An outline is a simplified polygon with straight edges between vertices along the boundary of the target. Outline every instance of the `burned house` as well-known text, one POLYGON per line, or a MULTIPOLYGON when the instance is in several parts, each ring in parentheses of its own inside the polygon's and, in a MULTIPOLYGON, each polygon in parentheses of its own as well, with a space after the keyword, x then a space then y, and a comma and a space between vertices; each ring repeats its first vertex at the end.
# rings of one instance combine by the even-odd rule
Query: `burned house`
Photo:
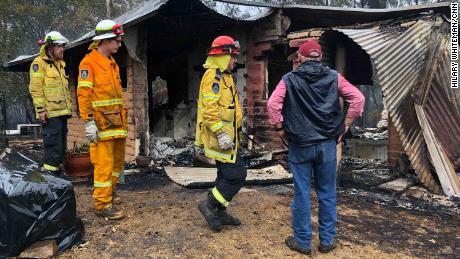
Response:
MULTIPOLYGON (((430 31, 417 23, 410 25, 422 28, 408 38, 410 43, 391 45, 385 43, 406 41, 398 40, 401 33, 391 33, 391 21, 388 27, 390 33, 369 27, 371 23, 396 20, 409 17, 416 21, 426 13, 444 15, 449 12, 449 5, 445 3, 394 9, 364 9, 257 3, 251 1, 235 0, 217 1, 246 6, 249 11, 241 17, 228 16, 206 5, 206 0, 151 0, 116 18, 115 22, 123 23, 126 34, 123 38, 123 45, 115 57, 120 66, 125 100, 128 111, 129 132, 126 156, 127 161, 132 161, 137 155, 148 155, 152 137, 168 136, 174 138, 193 137, 195 133, 196 102, 207 48, 216 36, 226 34, 239 40, 241 47, 237 70, 234 75, 244 111, 244 132, 254 137, 254 142, 274 148, 281 147, 281 142, 268 122, 266 102, 282 75, 293 69, 288 57, 302 41, 310 37, 320 38, 326 53, 325 62, 346 76, 355 85, 375 87, 383 91, 391 117, 394 121, 396 135, 395 139, 403 142, 394 144, 391 136, 388 142, 389 160, 392 156, 392 145, 402 145, 412 161, 418 161, 411 153, 422 154, 411 150, 424 144, 420 141, 422 130, 419 126, 417 135, 412 135, 411 127, 403 123, 406 115, 398 113, 392 95, 399 104, 398 96, 406 96, 413 88, 411 84, 416 77, 405 78, 399 83, 399 88, 392 88, 391 79, 396 80, 392 74, 384 74, 385 79, 374 79, 381 75, 375 71, 386 71, 375 67, 393 65, 394 73, 406 73, 398 67, 399 63, 378 63, 375 54, 392 61, 392 53, 408 48, 413 49, 412 44, 422 44, 418 39, 430 31), (349 27, 358 24, 362 27, 349 27)), ((69 122, 68 146, 86 142, 83 123, 79 118, 77 99, 75 95, 79 63, 86 53, 94 32, 92 31, 74 41, 67 47, 65 56, 69 72, 69 81, 73 104, 73 115, 69 122)), ((26 72, 34 56, 16 58, 3 66, 5 70, 26 72)), ((422 55, 417 59, 402 62, 408 66, 421 63, 422 55)), ((420 100, 426 100, 426 95, 434 92, 420 90, 420 100)), ((429 174, 427 161, 423 166, 426 173, 419 174, 422 178, 429 174)), ((433 178, 423 182, 429 186, 437 186, 433 178)), ((402 58, 414 57, 410 51, 402 58)), ((458 100, 458 91, 452 100, 458 100)), ((452 150, 453 156, 458 158, 456 151, 452 150)), ((420 169, 414 164, 416 171, 420 169)))

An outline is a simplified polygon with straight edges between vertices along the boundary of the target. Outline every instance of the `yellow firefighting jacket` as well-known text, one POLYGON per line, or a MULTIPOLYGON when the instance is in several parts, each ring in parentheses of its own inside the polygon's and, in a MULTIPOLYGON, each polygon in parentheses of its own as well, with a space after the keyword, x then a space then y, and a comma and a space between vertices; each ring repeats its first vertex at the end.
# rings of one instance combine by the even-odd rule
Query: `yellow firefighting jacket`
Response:
POLYGON ((99 140, 104 140, 118 138, 126 138, 128 134, 127 129, 127 111, 123 106, 122 88, 119 68, 114 59, 110 55, 108 58, 99 53, 97 50, 93 50, 84 57, 79 66, 79 73, 77 93, 80 115, 83 120, 94 119, 99 131, 98 136, 99 140))
POLYGON ((242 124, 242 115, 237 90, 231 74, 227 73, 221 73, 219 69, 209 68, 206 71, 202 79, 200 87, 198 103, 196 133, 196 137, 195 144, 204 147, 204 151, 206 156, 225 163, 235 163, 237 150, 239 145, 238 134, 238 129, 240 129, 242 124), (235 147, 230 150, 221 150, 218 145, 217 134, 224 130, 233 140, 235 147))
POLYGON ((65 72, 65 62, 61 60, 53 62, 45 53, 41 53, 38 57, 33 60, 30 69, 30 78, 29 91, 33 100, 33 104, 35 108, 37 118, 39 118, 38 113, 46 111, 49 118, 61 116, 71 115, 72 108, 71 103, 71 99, 68 87, 68 77, 65 72))

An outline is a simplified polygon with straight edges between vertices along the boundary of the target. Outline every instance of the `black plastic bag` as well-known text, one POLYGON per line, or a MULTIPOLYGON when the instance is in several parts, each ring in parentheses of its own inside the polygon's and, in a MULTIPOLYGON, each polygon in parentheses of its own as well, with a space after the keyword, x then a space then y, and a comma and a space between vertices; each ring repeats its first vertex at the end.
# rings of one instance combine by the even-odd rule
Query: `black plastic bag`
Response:
POLYGON ((34 166, 24 166, 24 161, 16 154, 12 152, 6 162, 0 162, 0 256, 17 256, 25 249, 36 241, 55 239, 59 252, 64 251, 80 241, 84 233, 84 227, 82 222, 76 215, 76 205, 74 189, 71 182, 53 176, 42 174, 33 169, 34 166))

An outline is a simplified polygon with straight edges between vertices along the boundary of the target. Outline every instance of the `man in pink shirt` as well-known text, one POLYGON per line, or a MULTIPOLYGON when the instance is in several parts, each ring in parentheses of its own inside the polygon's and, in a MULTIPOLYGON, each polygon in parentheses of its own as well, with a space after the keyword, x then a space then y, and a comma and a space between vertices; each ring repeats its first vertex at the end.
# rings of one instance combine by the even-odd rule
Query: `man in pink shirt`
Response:
POLYGON ((364 105, 364 97, 361 92, 337 72, 320 63, 322 56, 322 50, 317 40, 308 40, 299 47, 298 56, 294 63, 294 70, 284 76, 272 94, 267 105, 270 121, 288 148, 288 156, 289 164, 294 180, 295 192, 292 204, 292 225, 294 236, 287 237, 285 241, 289 248, 304 254, 311 254, 311 238, 312 240, 310 190, 312 173, 315 174, 315 187, 319 202, 319 210, 318 214, 320 243, 319 252, 328 253, 337 247, 336 236, 336 144, 340 141, 351 125, 362 113, 364 105), (346 115, 342 113, 339 100, 339 95, 350 105, 346 115))

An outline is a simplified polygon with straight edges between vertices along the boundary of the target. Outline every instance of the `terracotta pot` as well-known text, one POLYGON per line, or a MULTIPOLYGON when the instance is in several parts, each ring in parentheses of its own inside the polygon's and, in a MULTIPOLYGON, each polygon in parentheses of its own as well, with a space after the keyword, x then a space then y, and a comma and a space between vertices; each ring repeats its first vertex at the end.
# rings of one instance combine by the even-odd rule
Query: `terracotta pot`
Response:
POLYGON ((87 177, 91 175, 91 171, 90 154, 88 153, 75 154, 67 153, 67 156, 65 162, 66 175, 74 177, 87 177))

